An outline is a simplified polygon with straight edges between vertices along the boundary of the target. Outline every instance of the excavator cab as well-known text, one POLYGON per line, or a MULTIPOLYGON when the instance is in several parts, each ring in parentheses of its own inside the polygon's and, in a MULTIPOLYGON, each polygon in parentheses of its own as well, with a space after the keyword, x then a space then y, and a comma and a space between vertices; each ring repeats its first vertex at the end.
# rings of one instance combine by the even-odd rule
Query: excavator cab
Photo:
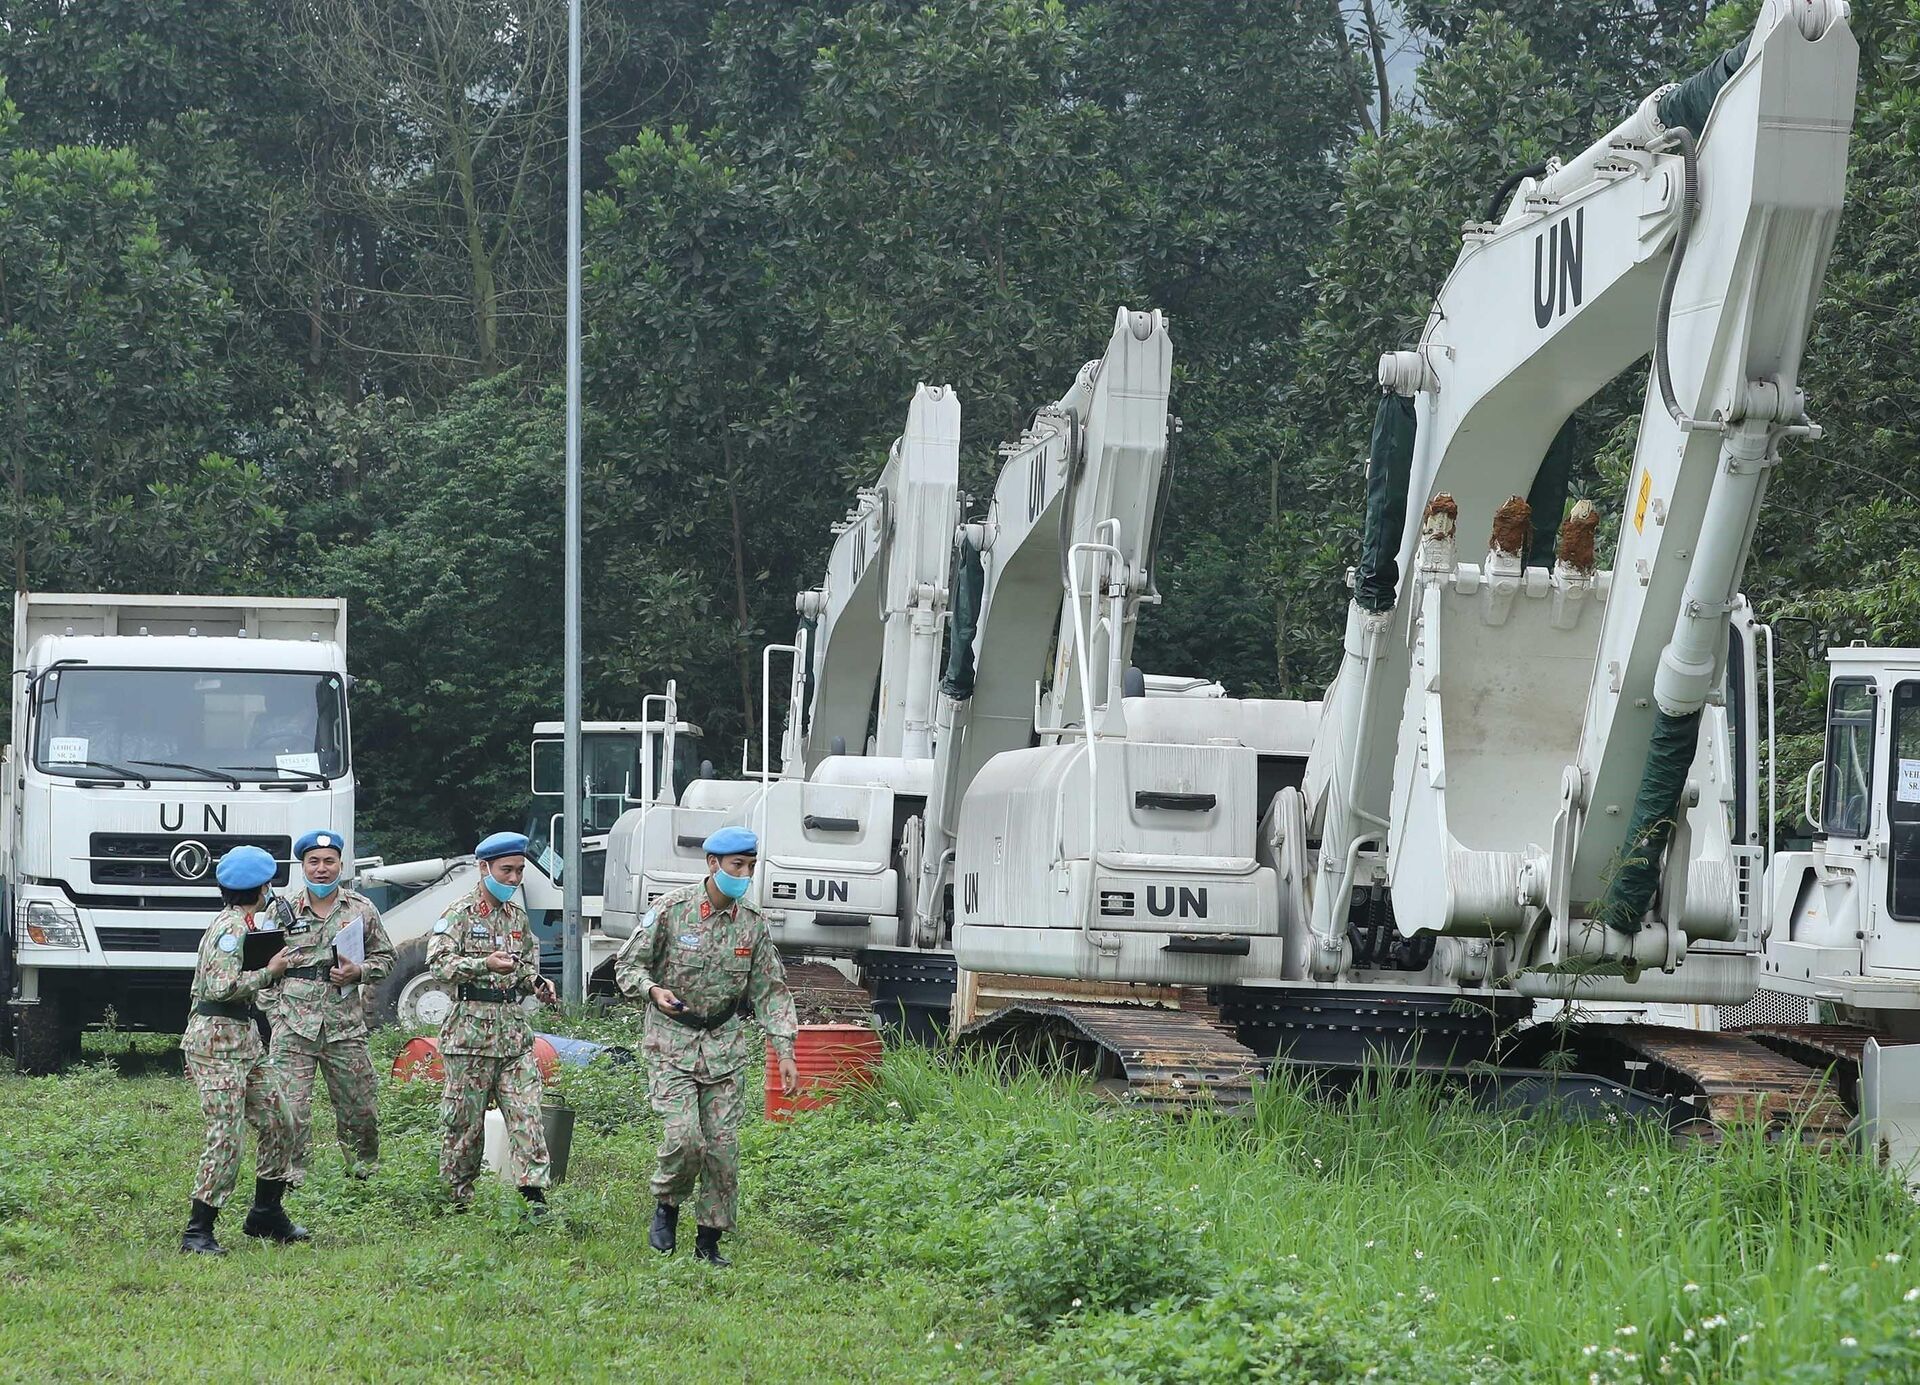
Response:
POLYGON ((1830 685, 1822 758, 1807 773, 1802 809, 1815 834, 1809 849, 1776 854, 1771 873, 1772 931, 1767 944, 1766 985, 1854 1012, 1900 1013, 1920 1032, 1920 651, 1856 646, 1829 650, 1830 685))

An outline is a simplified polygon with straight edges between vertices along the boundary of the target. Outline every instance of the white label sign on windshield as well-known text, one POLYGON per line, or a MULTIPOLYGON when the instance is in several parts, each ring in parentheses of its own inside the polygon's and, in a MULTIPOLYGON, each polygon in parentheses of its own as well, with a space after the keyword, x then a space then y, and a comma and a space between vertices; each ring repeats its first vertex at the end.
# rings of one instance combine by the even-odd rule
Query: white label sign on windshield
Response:
POLYGON ((88 761, 89 739, 85 737, 56 736, 49 739, 48 763, 82 763, 88 761))
POLYGON ((1900 758, 1898 770, 1897 800, 1904 803, 1920 803, 1920 759, 1900 758))
POLYGON ((306 753, 302 754, 279 754, 275 756, 275 764, 285 777, 299 777, 300 772, 319 775, 320 771, 319 757, 317 753, 306 753))

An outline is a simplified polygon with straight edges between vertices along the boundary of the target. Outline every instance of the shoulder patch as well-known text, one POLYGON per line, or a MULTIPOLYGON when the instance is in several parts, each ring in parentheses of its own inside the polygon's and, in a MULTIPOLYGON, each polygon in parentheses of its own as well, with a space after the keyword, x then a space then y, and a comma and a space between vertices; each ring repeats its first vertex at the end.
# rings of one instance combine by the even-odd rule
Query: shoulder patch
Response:
POLYGON ((642 917, 640 927, 650 927, 654 925, 658 919, 660 911, 659 907, 652 908, 642 917))
POLYGON ((449 930, 450 924, 448 918, 443 916, 434 925, 432 931, 435 935, 444 934, 449 930))
POLYGON ((218 946, 221 951, 230 954, 238 950, 240 940, 236 935, 229 933, 219 939, 218 946))

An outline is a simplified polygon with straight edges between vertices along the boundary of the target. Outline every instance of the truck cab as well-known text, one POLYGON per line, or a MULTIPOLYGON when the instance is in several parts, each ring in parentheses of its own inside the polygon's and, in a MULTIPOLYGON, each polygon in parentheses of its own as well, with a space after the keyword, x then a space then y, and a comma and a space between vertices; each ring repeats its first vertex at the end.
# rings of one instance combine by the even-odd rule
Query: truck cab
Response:
MULTIPOLYGON (((608 835, 623 813, 659 798, 675 802, 684 788, 699 776, 698 749, 699 728, 683 721, 653 720, 583 722, 581 726, 582 796, 582 915, 589 925, 587 977, 616 954, 622 938, 608 938, 598 926, 605 913, 608 835)), ((564 797, 563 722, 537 722, 531 747, 530 788, 533 798, 524 830, 530 841, 529 868, 522 893, 536 933, 542 939, 543 969, 558 976, 564 906, 564 875, 562 864, 564 797)))
MULTIPOLYGON (((590 988, 610 986, 611 964, 632 926, 610 931, 605 925, 610 903, 618 915, 622 881, 618 873, 610 890, 606 866, 610 836, 616 822, 641 818, 640 808, 659 799, 669 803, 698 775, 699 727, 677 719, 670 698, 649 697, 640 720, 582 722, 582 871, 583 971, 590 988), (651 714, 656 701, 668 704, 662 716, 651 714)), ((452 1006, 454 989, 427 971, 425 954, 432 924, 477 887, 477 867, 471 855, 461 854, 425 861, 376 866, 360 879, 412 891, 383 911, 383 921, 396 949, 395 967, 369 1000, 371 1021, 416 1029, 437 1028, 452 1006)), ((535 723, 530 748, 530 801, 523 828, 529 839, 528 866, 519 895, 541 947, 541 971, 557 981, 563 969, 564 873, 564 724, 556 720, 535 723)))
POLYGON ((354 787, 349 731, 344 602, 329 600, 21 594, 16 599, 11 735, 0 792, 0 876, 4 876, 6 945, 0 950, 16 1061, 24 1071, 50 1071, 77 1054, 81 1029, 110 1018, 119 1027, 177 1032, 185 1024, 190 978, 201 936, 221 904, 212 872, 221 854, 240 844, 260 846, 276 859, 276 886, 287 882, 293 840, 310 829, 329 829, 352 842, 354 787))

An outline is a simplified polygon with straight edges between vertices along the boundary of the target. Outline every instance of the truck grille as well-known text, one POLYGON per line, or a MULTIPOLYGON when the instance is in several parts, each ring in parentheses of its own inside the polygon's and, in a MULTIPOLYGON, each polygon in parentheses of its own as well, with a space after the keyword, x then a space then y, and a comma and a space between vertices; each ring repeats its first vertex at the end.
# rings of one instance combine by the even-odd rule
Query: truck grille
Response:
POLYGON ((194 928, 151 928, 116 926, 99 926, 95 929, 102 951, 126 951, 188 953, 196 952, 205 930, 194 928))
POLYGON ((211 886, 214 866, 225 852, 240 845, 253 845, 264 849, 279 862, 273 883, 286 884, 292 839, 283 836, 93 833, 89 839, 90 877, 93 883, 121 886, 211 886))

